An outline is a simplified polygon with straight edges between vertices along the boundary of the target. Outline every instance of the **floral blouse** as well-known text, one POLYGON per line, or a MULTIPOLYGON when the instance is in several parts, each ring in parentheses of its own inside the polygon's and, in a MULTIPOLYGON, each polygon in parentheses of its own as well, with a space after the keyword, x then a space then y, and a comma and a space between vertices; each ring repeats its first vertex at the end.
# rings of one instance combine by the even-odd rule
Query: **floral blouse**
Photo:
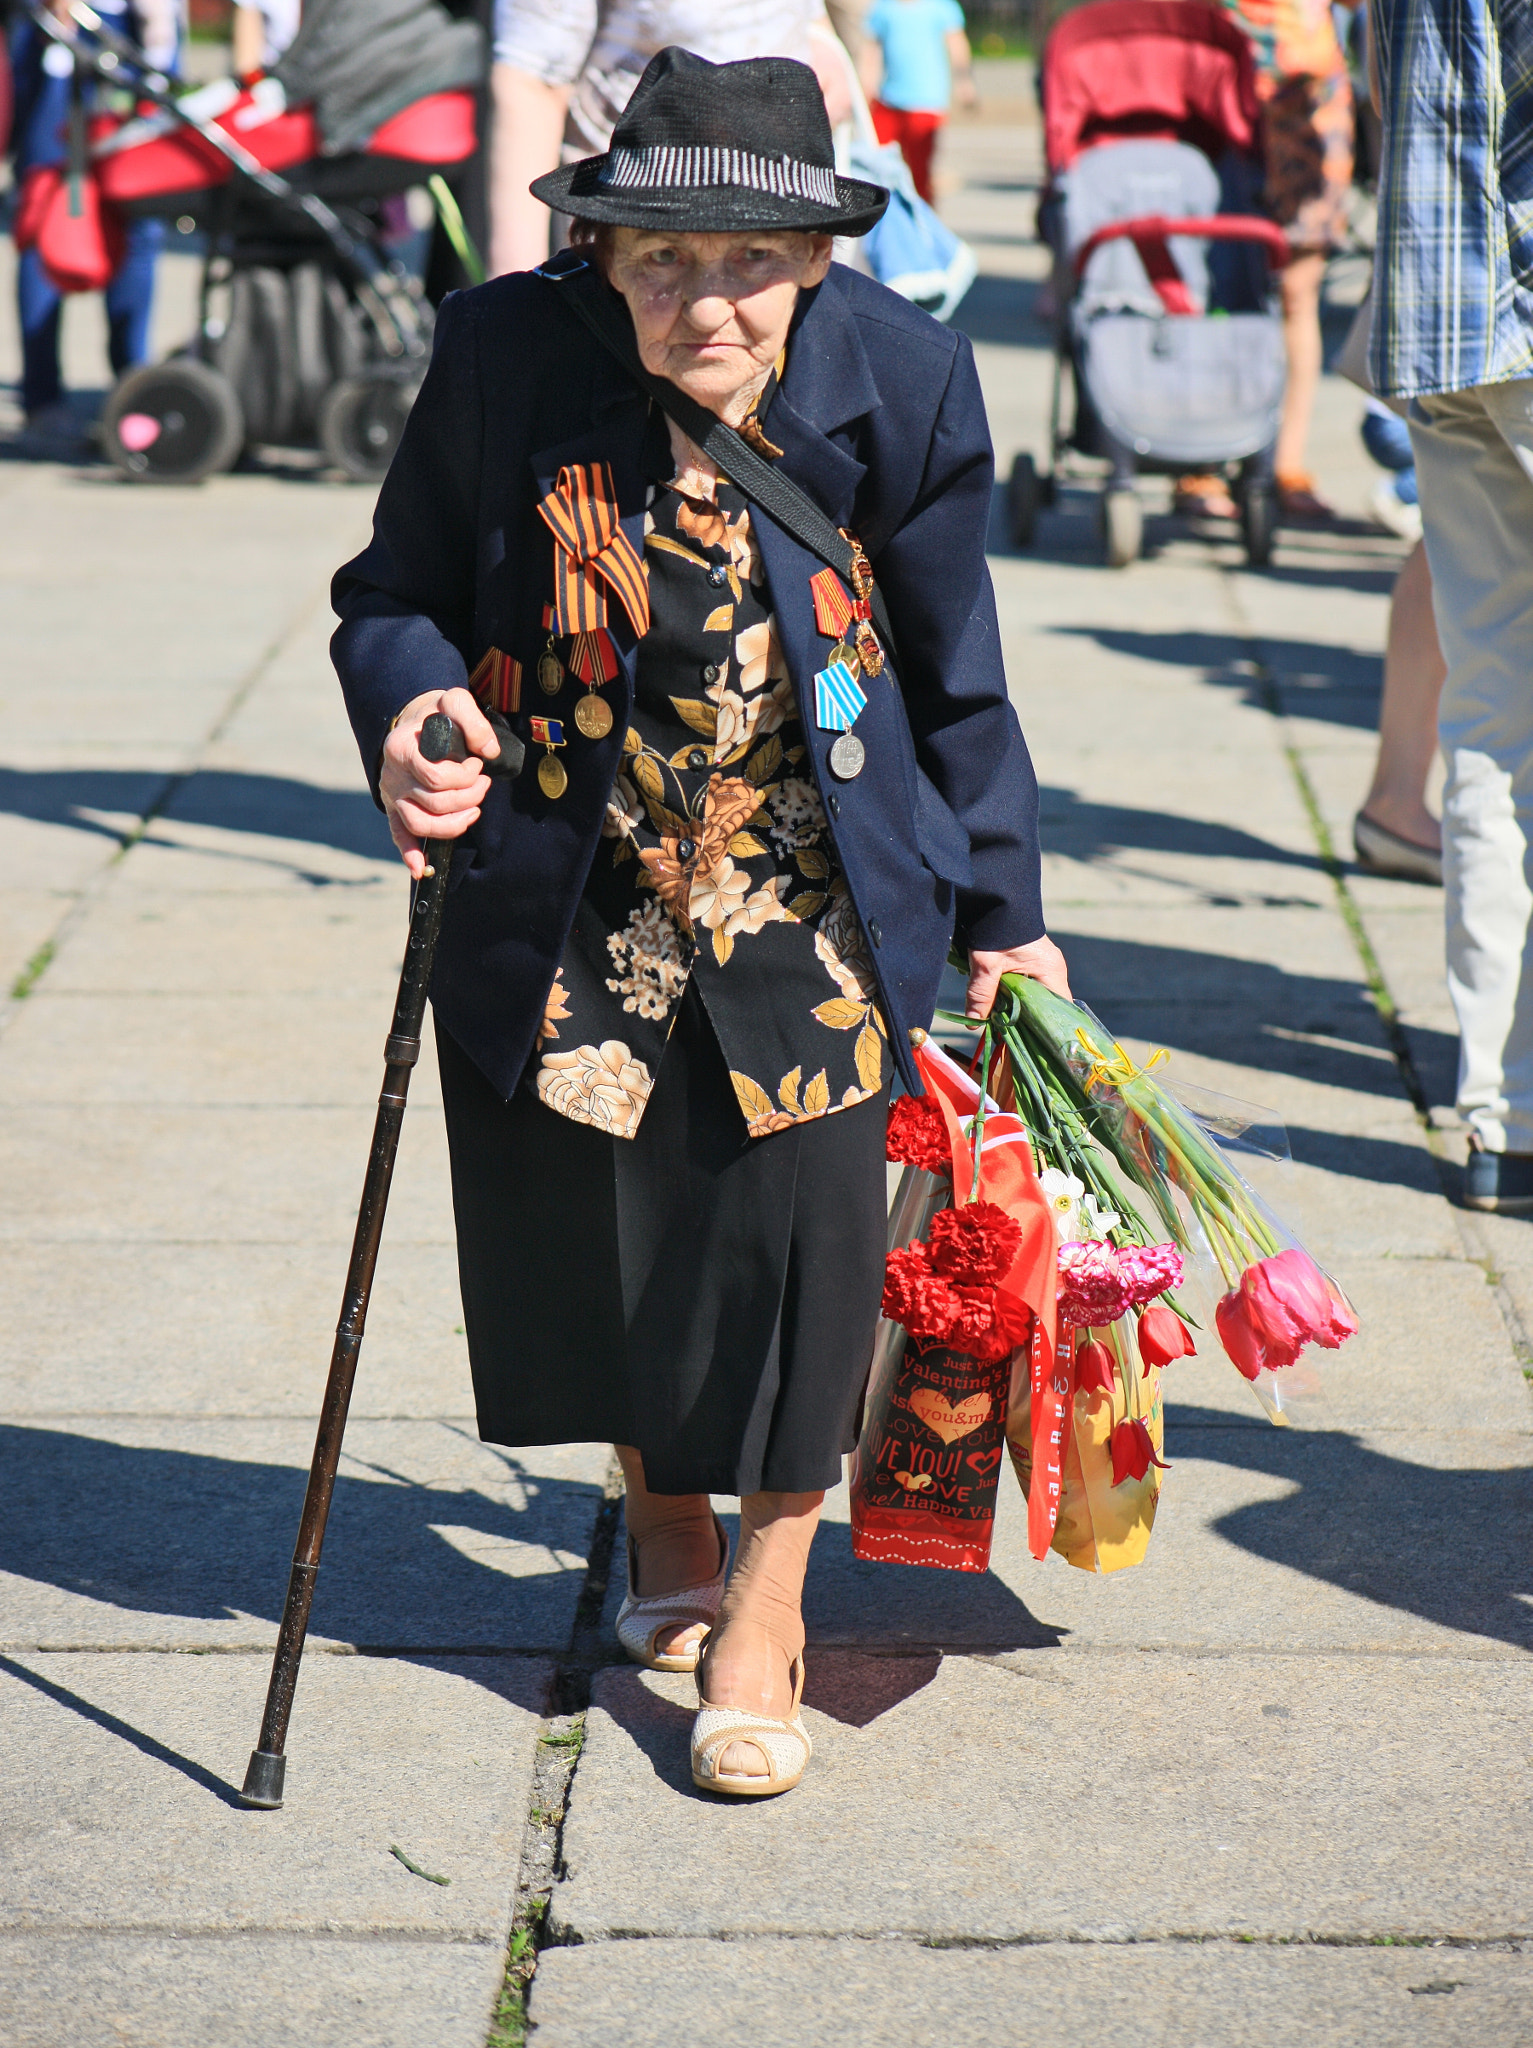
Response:
POLYGON ((871 964, 807 764, 806 746, 743 496, 721 477, 715 501, 685 494, 675 479, 656 488, 644 526, 652 626, 639 647, 634 709, 599 848, 545 1010, 531 1085, 557 1113, 631 1139, 635 1135, 688 980, 695 977, 751 1137, 833 1113, 884 1091, 892 1069, 871 964))

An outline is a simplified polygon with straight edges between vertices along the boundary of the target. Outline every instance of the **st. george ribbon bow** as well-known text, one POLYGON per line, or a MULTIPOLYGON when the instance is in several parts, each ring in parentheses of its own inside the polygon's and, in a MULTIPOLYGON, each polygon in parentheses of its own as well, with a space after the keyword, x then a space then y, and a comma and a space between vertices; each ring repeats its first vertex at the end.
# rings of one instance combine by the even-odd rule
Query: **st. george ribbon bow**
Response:
POLYGON ((641 558, 619 524, 614 479, 608 463, 568 465, 560 470, 554 488, 539 502, 539 513, 555 535, 554 629, 560 636, 593 632, 608 626, 606 586, 618 597, 638 637, 646 634, 650 621, 647 575, 641 558))

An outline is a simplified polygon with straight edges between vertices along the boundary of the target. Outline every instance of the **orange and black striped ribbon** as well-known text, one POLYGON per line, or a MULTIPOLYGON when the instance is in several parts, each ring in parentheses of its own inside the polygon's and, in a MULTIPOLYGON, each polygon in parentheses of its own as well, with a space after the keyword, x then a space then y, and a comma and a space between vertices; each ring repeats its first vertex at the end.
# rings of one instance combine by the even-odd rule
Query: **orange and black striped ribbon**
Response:
POLYGON ((522 664, 493 645, 479 661, 469 678, 468 687, 483 704, 504 715, 516 713, 520 709, 522 664))
POLYGON ((570 465, 560 470, 554 489, 540 502, 539 512, 556 537, 554 607, 555 629, 561 636, 593 633, 608 626, 606 588, 618 598, 639 637, 646 633, 651 622, 645 565, 619 524, 615 487, 609 464, 601 463, 570 465))

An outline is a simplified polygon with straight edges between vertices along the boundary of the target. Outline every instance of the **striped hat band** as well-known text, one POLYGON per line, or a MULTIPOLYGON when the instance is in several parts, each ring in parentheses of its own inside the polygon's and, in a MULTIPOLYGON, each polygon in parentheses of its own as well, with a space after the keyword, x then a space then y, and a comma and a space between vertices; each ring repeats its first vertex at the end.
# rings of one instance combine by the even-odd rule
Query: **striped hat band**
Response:
POLYGON ((731 186, 808 200, 833 207, 839 203, 833 169, 789 157, 768 158, 729 147, 674 145, 636 149, 613 146, 598 178, 602 186, 615 189, 684 190, 716 186, 731 186))

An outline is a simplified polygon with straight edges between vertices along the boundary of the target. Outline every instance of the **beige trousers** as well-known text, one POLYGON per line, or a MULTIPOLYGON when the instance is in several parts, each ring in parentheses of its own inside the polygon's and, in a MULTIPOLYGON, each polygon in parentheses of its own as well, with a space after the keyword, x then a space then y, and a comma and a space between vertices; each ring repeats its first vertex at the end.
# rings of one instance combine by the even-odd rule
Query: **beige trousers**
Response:
POLYGON ((1443 822, 1447 972, 1461 1037, 1457 1107, 1487 1149, 1533 1153, 1533 683, 1533 378, 1414 400, 1409 415, 1438 629, 1447 668, 1438 727, 1447 767, 1443 822))

